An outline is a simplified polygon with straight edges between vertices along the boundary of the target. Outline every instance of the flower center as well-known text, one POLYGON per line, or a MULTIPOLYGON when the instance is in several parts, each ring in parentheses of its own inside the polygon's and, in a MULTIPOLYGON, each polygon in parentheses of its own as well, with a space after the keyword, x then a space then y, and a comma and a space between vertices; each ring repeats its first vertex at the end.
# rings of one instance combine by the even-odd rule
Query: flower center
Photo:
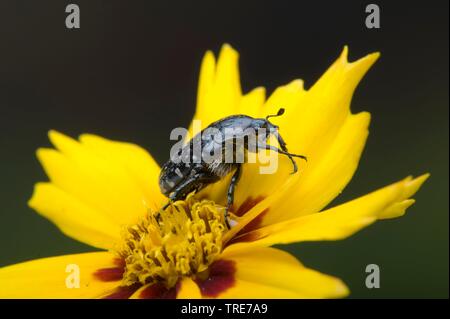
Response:
POLYGON ((145 284, 160 282, 168 288, 175 286, 181 276, 190 276, 205 271, 212 262, 216 260, 222 249, 222 236, 226 228, 224 221, 224 208, 208 200, 196 200, 192 193, 184 200, 175 202, 164 211, 157 214, 150 213, 137 224, 129 227, 124 232, 125 244, 119 252, 126 264, 123 276, 123 285, 129 286, 136 283, 145 284))

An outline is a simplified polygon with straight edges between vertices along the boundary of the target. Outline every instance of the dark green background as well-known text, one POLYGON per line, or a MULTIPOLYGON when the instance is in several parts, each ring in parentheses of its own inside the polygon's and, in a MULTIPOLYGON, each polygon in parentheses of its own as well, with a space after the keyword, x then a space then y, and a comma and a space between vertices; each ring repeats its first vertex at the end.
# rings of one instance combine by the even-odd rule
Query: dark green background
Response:
POLYGON ((47 179, 33 154, 38 147, 49 145, 46 134, 49 129, 56 129, 74 136, 86 131, 110 138, 134 142, 150 150, 160 163, 166 160, 171 144, 168 137, 171 128, 188 125, 194 110, 198 70, 202 55, 208 49, 218 50, 223 42, 231 43, 240 53, 242 82, 244 91, 262 84, 271 92, 275 87, 298 77, 304 78, 307 88, 318 78, 339 54, 344 44, 350 45, 350 58, 355 59, 373 51, 381 51, 382 56, 358 88, 352 106, 353 111, 368 110, 373 116, 369 140, 358 171, 353 180, 336 203, 351 199, 412 174, 431 172, 432 176, 416 196, 417 202, 403 218, 381 222, 344 241, 292 245, 286 248, 297 255, 307 266, 341 277, 351 288, 353 297, 375 298, 386 297, 448 297, 448 1, 413 2, 409 1, 373 1, 381 6, 381 30, 365 29, 365 5, 371 2, 357 1, 222 1, 217 3, 178 1, 155 2, 145 1, 73 1, 81 7, 81 30, 66 30, 65 25, 65 1, 16 1, 0 1, 0 266, 34 258, 92 250, 86 246, 65 237, 51 224, 27 207, 34 183, 47 179), (381 289, 365 289, 365 265, 377 263, 381 269, 381 289))

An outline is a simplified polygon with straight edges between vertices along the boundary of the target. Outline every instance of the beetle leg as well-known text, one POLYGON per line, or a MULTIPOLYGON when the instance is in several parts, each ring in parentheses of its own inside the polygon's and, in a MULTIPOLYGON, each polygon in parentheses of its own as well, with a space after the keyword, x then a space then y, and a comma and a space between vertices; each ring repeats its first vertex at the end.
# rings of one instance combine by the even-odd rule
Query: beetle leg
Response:
POLYGON ((187 190, 186 190, 189 185, 193 185, 196 181, 197 182, 201 175, 200 173, 197 173, 192 176, 188 178, 175 188, 175 190, 170 194, 169 199, 171 201, 175 201, 181 199, 185 196, 187 195, 187 190))
POLYGON ((200 172, 195 174, 188 178, 176 187, 174 191, 169 195, 169 200, 163 207, 162 205, 161 209, 154 215, 158 223, 160 219, 160 212, 164 211, 172 202, 179 200, 187 196, 191 191, 198 190, 202 184, 207 184, 215 182, 218 180, 218 177, 212 175, 208 172, 200 172))
MULTIPOLYGON (((276 136, 279 144, 281 148, 284 152, 288 153, 288 148, 287 150, 286 144, 284 140, 281 135, 280 135, 278 131, 277 132, 276 136)), ((298 169, 297 170, 297 165, 295 161, 294 160, 291 155, 288 155, 289 158, 293 164, 294 168, 294 170, 292 173, 292 174, 296 173, 298 169)), ((308 160, 304 156, 300 158, 303 158, 304 160, 308 160)))
POLYGON ((156 212, 155 212, 154 216, 156 221, 158 224, 159 226, 159 222, 161 217, 161 212, 163 211, 170 205, 171 201, 170 199, 165 205, 161 207, 161 209, 156 212))
POLYGON ((163 206, 161 208, 155 215, 155 219, 159 224, 160 216, 160 212, 164 211, 171 203, 177 200, 182 198, 185 194, 186 192, 185 188, 190 184, 195 182, 199 177, 202 174, 198 173, 197 173, 176 187, 174 191, 170 194, 168 202, 163 206))
MULTIPOLYGON (((184 198, 192 191, 200 189, 202 185, 210 184, 218 181, 220 177, 213 175, 209 172, 205 171, 201 171, 196 173, 178 185, 170 195, 169 197, 169 201, 176 201, 184 198)), ((165 207, 169 206, 169 202, 165 207)))
POLYGON ((224 214, 226 224, 229 229, 231 228, 231 227, 228 220, 228 216, 229 210, 231 207, 234 201, 234 194, 235 188, 240 178, 241 174, 241 170, 242 164, 238 164, 236 170, 232 176, 230 184, 228 188, 227 199, 227 206, 225 212, 225 216, 224 214))
POLYGON ((163 211, 170 205, 171 201, 170 199, 161 209, 163 211))
POLYGON ((292 174, 296 173, 298 169, 297 165, 293 157, 298 157, 304 159, 306 162, 307 158, 306 157, 302 155, 294 154, 288 152, 286 146, 283 141, 283 144, 280 143, 280 147, 284 148, 282 149, 280 149, 274 146, 265 144, 263 149, 276 151, 277 152, 284 155, 288 156, 288 157, 291 161, 293 165, 293 170, 292 174))

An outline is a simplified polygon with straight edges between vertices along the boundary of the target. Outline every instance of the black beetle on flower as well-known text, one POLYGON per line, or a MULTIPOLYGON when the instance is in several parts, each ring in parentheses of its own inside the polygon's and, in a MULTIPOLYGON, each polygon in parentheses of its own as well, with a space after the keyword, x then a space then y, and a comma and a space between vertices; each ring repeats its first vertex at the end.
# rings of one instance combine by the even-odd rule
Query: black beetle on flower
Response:
POLYGON ((270 122, 269 118, 283 115, 285 110, 281 107, 276 115, 270 115, 265 118, 255 118, 244 115, 232 115, 212 123, 193 138, 180 149, 178 153, 171 157, 162 167, 159 179, 159 185, 162 193, 169 198, 169 202, 162 207, 163 211, 173 201, 184 199, 189 193, 200 190, 208 185, 219 181, 234 171, 227 193, 227 206, 225 212, 225 219, 228 225, 228 212, 233 203, 234 197, 234 191, 240 178, 242 165, 244 161, 246 151, 255 152, 262 150, 270 150, 288 156, 293 166, 293 173, 297 173, 298 167, 293 157, 298 157, 306 160, 306 156, 289 153, 285 143, 278 131, 278 127, 270 122), (280 148, 267 144, 267 140, 272 135, 276 136, 280 148), (213 130, 214 134, 207 133, 213 130), (201 144, 196 147, 196 143, 201 144))

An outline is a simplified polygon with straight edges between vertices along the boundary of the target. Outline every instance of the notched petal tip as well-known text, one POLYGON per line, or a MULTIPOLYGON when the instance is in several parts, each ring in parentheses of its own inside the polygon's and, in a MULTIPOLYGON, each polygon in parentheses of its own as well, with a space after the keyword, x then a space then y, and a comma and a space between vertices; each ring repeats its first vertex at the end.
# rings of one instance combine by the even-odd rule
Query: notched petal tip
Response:
POLYGON ((229 68, 232 70, 237 69, 238 67, 239 54, 232 46, 228 44, 224 44, 221 49, 219 53, 217 64, 217 72, 220 73, 222 72, 231 71, 226 69, 229 68))
POLYGON ((405 215, 407 209, 415 203, 415 199, 408 199, 392 204, 391 206, 384 211, 378 215, 378 219, 382 220, 383 219, 390 219, 400 217, 404 215, 405 215))
POLYGON ((409 176, 397 185, 402 188, 399 195, 399 200, 393 203, 377 215, 378 219, 389 219, 399 217, 404 215, 409 207, 415 203, 415 200, 411 198, 420 188, 430 175, 431 174, 427 173, 415 178, 409 176))
POLYGON ((50 177, 49 173, 51 169, 58 160, 60 158, 61 154, 56 150, 52 148, 39 148, 36 152, 36 156, 39 162, 48 176, 50 177))
POLYGON ((233 48, 230 44, 226 43, 224 43, 221 48, 220 52, 220 56, 231 56, 238 57, 239 55, 238 51, 233 48))
POLYGON ((336 283, 336 287, 334 293, 331 295, 327 297, 330 298, 344 298, 350 295, 350 290, 348 287, 341 279, 337 278, 335 279, 336 283))
POLYGON ((425 173, 415 178, 411 175, 402 180, 403 184, 402 186, 404 191, 403 196, 403 197, 408 198, 414 195, 420 188, 426 180, 430 177, 430 173, 425 173))
POLYGON ((364 57, 357 60, 353 62, 347 62, 347 64, 350 69, 358 74, 361 74, 361 77, 367 72, 378 59, 380 57, 380 53, 376 52, 367 55, 364 57))
POLYGON ((307 91, 318 94, 314 97, 318 99, 323 98, 323 90, 332 90, 334 95, 342 97, 346 96, 346 101, 341 104, 346 106, 350 104, 350 99, 358 84, 367 72, 379 57, 379 53, 375 53, 369 54, 362 58, 353 62, 348 62, 348 47, 345 46, 339 57, 335 61, 313 86, 307 91))
POLYGON ((414 179, 408 182, 406 186, 409 192, 408 195, 411 196, 415 194, 420 188, 423 184, 431 175, 430 173, 425 173, 414 179))
POLYGON ((50 141, 56 149, 60 150, 61 151, 68 150, 72 147, 78 144, 78 141, 66 135, 55 130, 51 130, 48 132, 48 136, 50 141))
POLYGON ((340 61, 344 63, 345 64, 350 64, 350 65, 364 62, 372 64, 381 56, 381 53, 377 51, 375 52, 370 53, 363 57, 353 62, 349 61, 348 57, 349 53, 349 49, 348 45, 344 45, 344 46, 338 59, 340 61))
POLYGON ((371 113, 370 113, 366 111, 363 111, 361 112, 353 114, 353 112, 350 116, 354 118, 358 118, 360 127, 365 127, 368 129, 369 126, 372 118, 371 113))
POLYGON ((288 91, 293 92, 304 91, 304 81, 301 79, 295 79, 283 87, 288 91))
POLYGON ((352 88, 356 88, 356 86, 367 72, 378 59, 380 57, 380 53, 378 52, 371 53, 355 61, 350 62, 348 59, 348 53, 349 51, 348 46, 344 46, 340 56, 337 60, 335 64, 341 65, 341 67, 345 70, 344 74, 346 74, 346 78, 353 82, 352 88))
POLYGON ((36 156, 41 163, 44 161, 47 155, 52 153, 57 152, 56 150, 52 148, 42 147, 40 148, 38 148, 35 153, 36 155, 36 156))
POLYGON ((203 70, 207 65, 208 67, 208 69, 214 69, 215 65, 215 57, 214 53, 210 50, 208 50, 204 55, 202 61, 202 66, 201 70, 203 70))
POLYGON ((68 137, 58 131, 52 129, 50 130, 49 130, 47 134, 48 134, 49 139, 52 143, 53 145, 53 141, 56 141, 60 139, 66 138, 68 137))
POLYGON ((39 182, 34 185, 34 186, 32 194, 30 198, 27 202, 28 207, 35 209, 37 208, 37 198, 39 190, 40 189, 47 183, 41 182, 39 182))
POLYGON ((346 63, 348 62, 348 52, 349 50, 348 45, 344 45, 344 46, 339 57, 339 61, 340 60, 346 63))

